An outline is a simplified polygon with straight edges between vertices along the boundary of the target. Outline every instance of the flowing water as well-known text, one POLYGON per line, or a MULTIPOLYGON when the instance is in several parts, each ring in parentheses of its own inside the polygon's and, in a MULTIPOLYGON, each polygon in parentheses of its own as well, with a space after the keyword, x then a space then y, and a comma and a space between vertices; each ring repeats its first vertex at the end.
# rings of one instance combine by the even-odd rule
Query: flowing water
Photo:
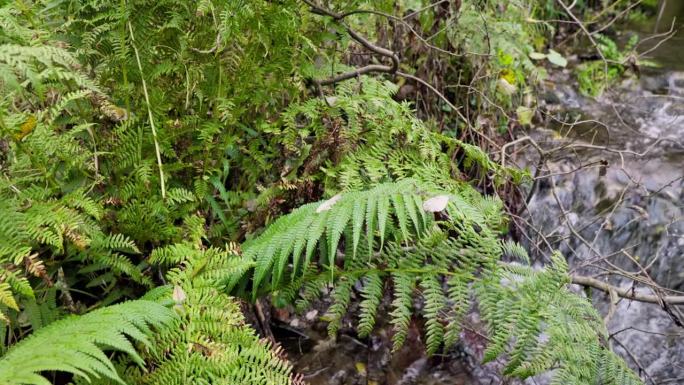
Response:
MULTIPOLYGON (((578 95, 571 74, 557 74, 550 84, 546 107, 553 112, 543 127, 538 127, 528 133, 547 148, 570 143, 579 146, 558 153, 549 163, 547 172, 559 175, 544 179, 530 203, 531 221, 553 247, 559 248, 570 260, 575 272, 596 275, 608 270, 640 274, 673 291, 668 294, 684 291, 684 80, 684 33, 679 33, 659 46, 655 39, 639 48, 644 52, 654 48, 649 58, 662 66, 656 69, 642 69, 640 78, 630 78, 595 101, 578 95), (603 258, 612 264, 597 262, 603 258), (587 267, 601 265, 600 269, 587 267)), ((657 305, 621 300, 612 310, 607 294, 593 293, 594 302, 607 317, 612 347, 624 355, 632 367, 643 372, 648 384, 684 384, 684 328, 677 322, 684 322, 680 309, 670 306, 670 314, 657 305)), ((641 34, 668 29, 677 15, 676 29, 684 27, 684 1, 670 1, 662 11, 658 28, 655 19, 637 28, 641 34)), ((631 280, 610 278, 607 282, 626 288, 631 287, 631 280)), ((533 248, 545 242, 536 234, 526 245, 533 248)), ((535 151, 526 153, 527 164, 534 164, 537 155, 535 151)), ((654 294, 651 290, 640 284, 637 291, 654 294)))

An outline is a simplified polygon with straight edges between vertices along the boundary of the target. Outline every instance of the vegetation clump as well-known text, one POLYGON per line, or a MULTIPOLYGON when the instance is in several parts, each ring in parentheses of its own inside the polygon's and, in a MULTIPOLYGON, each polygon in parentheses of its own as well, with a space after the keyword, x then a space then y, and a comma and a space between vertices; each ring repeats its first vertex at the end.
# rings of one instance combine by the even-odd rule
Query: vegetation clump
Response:
POLYGON ((358 335, 372 335, 385 293, 392 297, 388 317, 395 351, 404 343, 412 318, 423 319, 427 354, 446 351, 459 339, 464 314, 477 309, 485 322, 490 342, 484 360, 504 359, 506 375, 525 378, 553 370, 556 384, 640 384, 640 379, 607 347, 605 325, 586 299, 570 291, 566 261, 557 253, 549 267, 532 267, 522 246, 503 240, 508 222, 496 192, 529 179, 528 173, 493 161, 482 144, 517 120, 488 104, 491 97, 507 109, 529 117, 535 107, 525 97, 545 72, 530 57, 553 31, 546 27, 526 27, 523 19, 545 16, 544 1, 502 2, 343 1, 329 9, 312 1, 203 1, 93 0, 78 2, 5 1, 0 3, 0 374, 1 384, 98 383, 157 384, 269 384, 302 383, 277 345, 259 337, 243 317, 244 302, 269 297, 305 309, 331 287, 332 304, 325 316, 330 334, 336 334, 357 290, 361 302, 356 317, 358 335), (440 90, 420 78, 420 60, 437 64, 437 55, 445 55, 446 74, 471 79, 476 95, 440 90), (403 30, 419 42, 395 57, 376 46, 403 30), (408 84, 433 104, 420 107, 404 99, 408 84), (356 45, 378 56, 367 63, 355 63, 356 45), (439 106, 441 119, 421 119, 439 106), (392 71, 374 71, 392 62, 392 71))

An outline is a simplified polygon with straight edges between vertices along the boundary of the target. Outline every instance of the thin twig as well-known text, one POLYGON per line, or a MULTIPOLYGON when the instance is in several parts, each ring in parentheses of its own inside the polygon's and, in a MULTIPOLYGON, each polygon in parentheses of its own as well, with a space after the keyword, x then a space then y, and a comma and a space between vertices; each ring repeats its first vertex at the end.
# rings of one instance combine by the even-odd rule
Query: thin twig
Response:
POLYGON ((354 78, 364 74, 376 72, 387 73, 395 73, 399 67, 399 57, 392 51, 383 47, 378 46, 356 32, 343 22, 344 17, 353 13, 343 14, 337 13, 331 10, 322 7, 310 0, 303 0, 303 2, 310 6, 312 13, 320 15, 332 17, 336 21, 344 28, 351 38, 360 44, 365 48, 381 56, 389 58, 392 62, 391 66, 376 64, 368 65, 361 68, 322 80, 314 80, 317 86, 328 85, 354 78))
POLYGON ((600 47, 594 38, 592 34, 588 31, 586 27, 577 17, 571 10, 575 3, 574 1, 571 6, 567 6, 562 0, 557 0, 557 1, 570 17, 572 19, 576 22, 578 26, 585 34, 595 49, 597 53, 603 62, 604 66, 604 82, 607 86, 608 78, 608 62, 600 47))
POLYGON ((657 384, 651 376, 641 364, 637 358, 621 341, 616 338, 613 338, 613 340, 617 344, 622 347, 624 351, 628 354, 631 359, 639 369, 639 371, 645 375, 653 385, 657 384))
POLYGON ((466 123, 471 130, 475 132, 491 144, 496 148, 500 148, 500 146, 494 142, 491 138, 475 129, 471 125, 469 120, 461 113, 459 108, 452 103, 440 92, 433 86, 429 83, 422 79, 416 76, 399 71, 397 71, 396 75, 413 80, 423 85, 433 92, 448 105, 451 109, 455 111, 458 116, 466 123))
POLYGON ((147 108, 148 116, 152 132, 160 178, 162 199, 166 197, 165 180, 163 170, 163 166, 161 158, 160 147, 158 141, 156 128, 154 122, 154 120, 145 79, 139 54, 138 50, 135 44, 133 29, 130 21, 129 20, 128 25, 131 38, 131 44, 134 50, 137 64, 141 77, 142 85, 147 108))

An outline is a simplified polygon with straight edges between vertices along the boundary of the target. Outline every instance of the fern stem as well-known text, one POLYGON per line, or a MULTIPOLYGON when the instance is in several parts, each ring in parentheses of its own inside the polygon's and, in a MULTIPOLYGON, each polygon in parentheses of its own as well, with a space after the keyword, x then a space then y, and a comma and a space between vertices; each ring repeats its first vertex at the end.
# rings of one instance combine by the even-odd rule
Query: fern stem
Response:
POLYGON ((431 274, 447 276, 453 276, 457 273, 445 269, 433 268, 427 268, 423 269, 419 268, 377 268, 366 267, 359 269, 329 269, 334 280, 335 275, 340 277, 345 276, 358 276, 373 273, 382 275, 394 273, 403 273, 420 275, 431 274))
MULTIPOLYGON (((123 61, 121 67, 123 79, 122 78, 125 92, 125 100, 126 112, 130 117, 130 97, 128 91, 128 84, 127 68, 125 58, 126 55, 124 53, 123 61)), ((122 47, 126 46, 125 45, 125 35, 126 29, 125 20, 122 20, 120 32, 120 36, 122 47)), ((120 5, 122 16, 125 12, 126 6, 126 0, 121 0, 120 5)))
POLYGON ((134 36, 132 26, 129 20, 128 25, 131 38, 131 42, 135 55, 138 68, 140 73, 147 110, 152 132, 155 148, 156 157, 160 176, 161 190, 162 198, 166 197, 165 181, 163 171, 163 166, 161 158, 160 149, 157 137, 157 133, 155 125, 148 93, 142 67, 138 50, 135 44, 134 36))

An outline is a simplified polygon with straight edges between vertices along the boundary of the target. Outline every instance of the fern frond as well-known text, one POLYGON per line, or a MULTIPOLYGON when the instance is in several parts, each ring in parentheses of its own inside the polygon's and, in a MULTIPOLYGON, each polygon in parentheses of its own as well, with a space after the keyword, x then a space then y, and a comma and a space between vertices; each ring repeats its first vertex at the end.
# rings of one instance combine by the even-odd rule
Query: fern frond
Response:
POLYGON ((368 240, 369 250, 375 250, 372 240, 375 233, 379 234, 381 250, 387 236, 397 240, 407 239, 415 235, 414 230, 423 231, 427 226, 426 222, 419 220, 416 213, 422 209, 422 197, 427 196, 429 191, 413 180, 406 180, 395 184, 384 184, 365 192, 354 192, 336 196, 326 201, 306 205, 279 219, 266 229, 260 237, 244 245, 245 256, 254 260, 256 264, 253 283, 254 295, 270 275, 274 287, 280 282, 288 264, 293 277, 309 264, 319 242, 326 241, 328 270, 333 272, 339 243, 343 238, 352 244, 351 254, 356 256, 363 227, 368 240), (394 222, 395 216, 401 228, 400 232, 390 231, 394 222), (304 262, 299 256, 306 243, 304 262), (352 239, 343 236, 348 228, 352 239))
MULTIPOLYGON (((8 283, 4 282, 0 282, 0 305, 14 310, 19 312, 19 308, 12 294, 11 287, 8 283)), ((8 323, 9 321, 5 314, 0 311, 0 320, 4 321, 4 322, 8 323)))
POLYGON ((443 341, 444 333, 444 328, 441 322, 441 318, 440 314, 444 309, 446 305, 446 298, 440 283, 435 276, 426 276, 421 280, 420 285, 423 291, 423 295, 425 299, 424 315, 426 320, 426 349, 428 354, 434 354, 438 349, 443 341))
POLYGON ((378 308, 383 296, 383 281, 378 273, 372 273, 366 275, 364 278, 364 285, 361 291, 361 295, 363 300, 360 304, 359 322, 357 328, 360 337, 367 337, 373 330, 375 323, 375 316, 378 312, 378 308))
POLYGON ((566 262, 558 253, 552 256, 553 265, 539 271, 524 266, 508 265, 497 274, 502 285, 495 285, 479 286, 476 291, 480 301, 481 314, 489 326, 492 342, 485 356, 490 360, 507 351, 509 357, 505 372, 523 378, 549 370, 556 365, 560 366, 552 383, 581 384, 603 382, 614 384, 641 384, 640 379, 626 368, 625 364, 602 344, 607 334, 602 319, 588 301, 570 292, 566 287, 569 282, 566 262), (615 368, 621 373, 606 378, 602 368, 615 368))
POLYGON ((258 385, 281 385, 291 383, 291 366, 278 354, 278 350, 258 337, 255 332, 245 321, 238 302, 225 293, 230 290, 230 277, 241 276, 251 264, 233 249, 224 250, 214 249, 203 250, 184 245, 180 247, 166 248, 174 251, 185 250, 181 265, 168 271, 167 278, 173 288, 167 287, 148 294, 159 301, 174 301, 179 317, 175 318, 172 325, 155 335, 151 348, 144 353, 145 368, 127 365, 123 378, 128 382, 155 385, 169 385, 193 383, 215 383, 258 385))
MULTIPOLYGON (((590 303, 567 290, 569 282, 566 261, 559 255, 554 255, 552 264, 541 270, 517 262, 505 263, 501 260, 504 255, 526 259, 526 252, 516 244, 501 242, 498 237, 499 222, 493 218, 497 203, 492 201, 473 204, 468 196, 427 189, 412 180, 380 185, 369 191, 344 193, 329 200, 305 206, 275 222, 263 235, 245 246, 246 255, 257 264, 256 277, 265 277, 269 274, 292 274, 294 268, 275 270, 270 266, 278 255, 291 261, 291 245, 300 237, 309 247, 308 254, 320 247, 320 274, 305 278, 301 274, 292 282, 316 281, 307 295, 320 290, 325 276, 332 277, 333 290, 332 303, 325 317, 329 322, 328 331, 334 335, 340 328, 351 302, 357 282, 361 282, 360 318, 357 330, 362 337, 370 333, 378 315, 384 278, 392 277, 393 297, 390 321, 394 328, 393 343, 395 352, 406 339, 413 314, 412 306, 416 299, 422 302, 422 317, 426 324, 425 339, 428 354, 434 354, 441 346, 448 347, 458 339, 462 320, 474 299, 487 326, 490 342, 485 353, 485 361, 506 357, 505 374, 523 378, 559 367, 559 378, 575 378, 575 383, 596 383, 602 372, 621 368, 601 343, 605 338, 605 328, 590 303), (336 247, 335 256, 343 260, 342 266, 330 266, 331 251, 327 247, 336 247), (429 219, 436 210, 448 219, 438 221, 429 219), (415 213, 410 215, 405 202, 411 202, 415 213), (376 242, 366 242, 365 237, 381 238, 376 242), (338 246, 343 238, 346 243, 341 251, 338 246), (421 221, 418 212, 426 217, 426 224, 421 221), (374 248, 361 250, 367 243, 374 248), (300 233, 305 226, 310 233, 300 233), (413 233, 414 226, 421 230, 413 233)), ((294 292, 295 287, 289 285, 288 292, 294 292)))
POLYGON ((337 284, 332 294, 333 305, 328 310, 324 317, 325 319, 329 321, 328 328, 328 333, 334 336, 342 325, 342 321, 346 313, 351 300, 353 287, 356 281, 356 277, 352 276, 342 278, 337 284))
POLYGON ((142 365, 142 360, 128 338, 132 339, 150 347, 150 326, 161 327, 169 324, 174 318, 172 312, 165 307, 153 302, 139 300, 124 303, 96 310, 81 316, 72 316, 55 322, 41 329, 12 347, 0 360, 0 384, 50 384, 40 373, 44 371, 65 371, 81 377, 97 379, 103 377, 123 383, 113 364, 102 350, 118 350, 128 354, 142 365))
POLYGON ((394 292, 394 298, 392 302, 393 309, 390 315, 394 333, 392 337, 393 347, 393 351, 398 351, 404 343, 406 339, 412 315, 413 294, 415 287, 415 278, 408 274, 404 273, 392 273, 394 292))

